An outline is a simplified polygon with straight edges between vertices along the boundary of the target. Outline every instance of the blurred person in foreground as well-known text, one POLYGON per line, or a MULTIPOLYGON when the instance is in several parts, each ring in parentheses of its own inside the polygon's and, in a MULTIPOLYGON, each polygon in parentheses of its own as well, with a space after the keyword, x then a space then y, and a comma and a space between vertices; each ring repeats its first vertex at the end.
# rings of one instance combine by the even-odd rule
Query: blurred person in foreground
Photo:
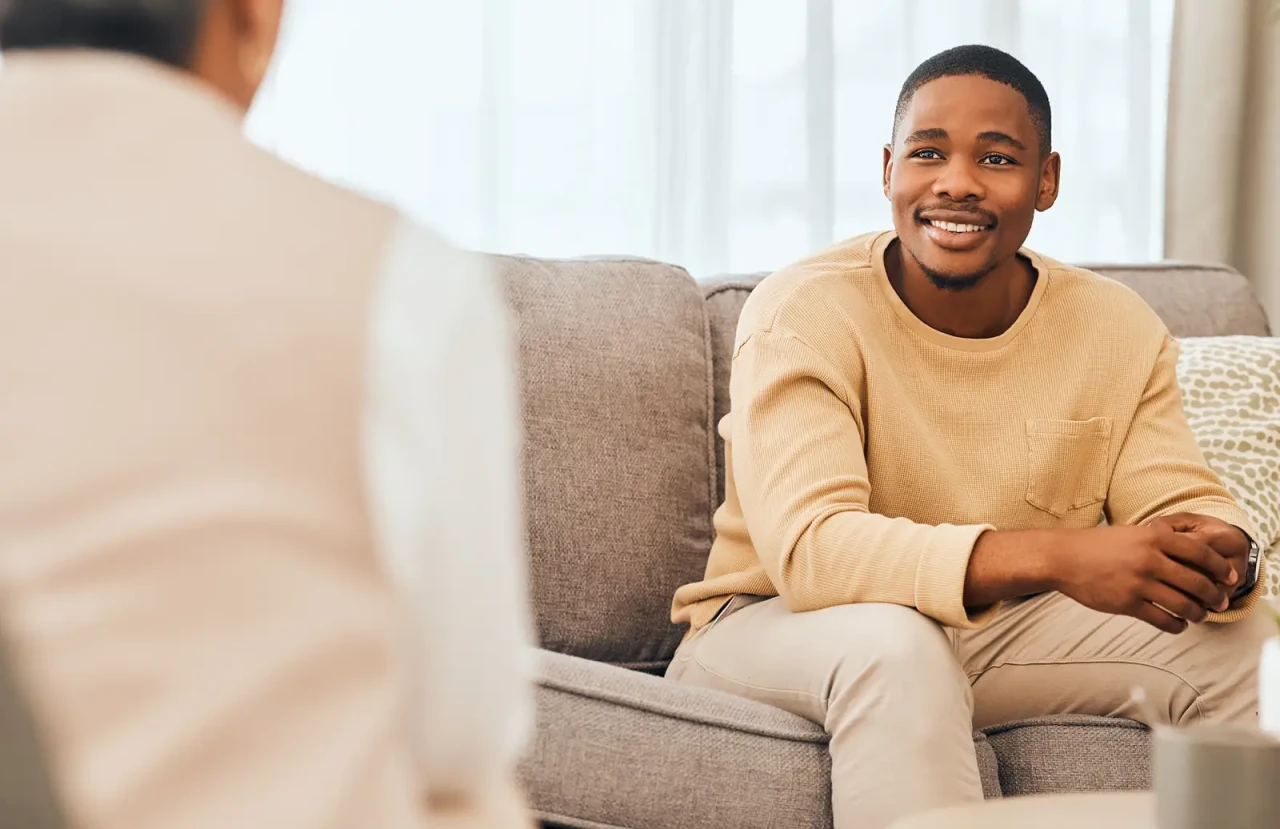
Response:
POLYGON ((0 183, 0 241, 5 270, 0 299, 0 629, 49 756, 51 773, 71 826, 109 829, 515 826, 528 822, 511 774, 530 727, 513 371, 499 286, 480 260, 455 251, 387 208, 296 171, 242 138, 241 119, 268 70, 283 0, 0 0, 0 183))
POLYGON ((1034 74, 1012 56, 987 46, 962 46, 928 58, 905 79, 883 156, 883 191, 891 206, 894 230, 849 239, 765 279, 750 295, 738 325, 730 382, 731 413, 719 425, 726 442, 726 494, 704 580, 678 590, 673 617, 692 626, 667 676, 777 705, 821 724, 830 735, 833 816, 836 828, 879 829, 912 812, 983 798, 972 729, 1052 714, 1128 717, 1150 725, 1212 722, 1257 727, 1257 667, 1270 622, 1252 611, 1265 587, 1247 516, 1207 465, 1185 418, 1175 370, 1179 347, 1161 320, 1133 290, 1023 248, 1036 213, 1054 206, 1063 166, 1052 148, 1049 98, 1034 74), (1154 707, 1143 709, 1130 698, 1133 686, 1143 686, 1154 707))

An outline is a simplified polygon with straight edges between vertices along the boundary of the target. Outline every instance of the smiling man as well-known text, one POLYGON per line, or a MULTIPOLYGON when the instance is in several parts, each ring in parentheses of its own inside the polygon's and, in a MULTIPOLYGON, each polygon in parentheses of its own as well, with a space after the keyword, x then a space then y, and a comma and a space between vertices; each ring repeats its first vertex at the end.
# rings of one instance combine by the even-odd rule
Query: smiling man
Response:
POLYGON ((1205 462, 1184 418, 1175 374, 1177 344, 1143 300, 1119 284, 1021 248, 1037 212, 1053 207, 1062 164, 1051 148, 1051 108, 1043 87, 1026 66, 995 48, 968 45, 939 54, 918 67, 903 85, 884 159, 884 192, 891 202, 895 231, 857 237, 764 279, 747 302, 736 333, 731 380, 731 412, 719 426, 726 443, 726 494, 704 580, 678 590, 672 616, 692 628, 667 676, 778 705, 823 725, 830 734, 835 827, 882 827, 911 812, 982 798, 972 728, 1049 713, 1121 716, 1149 723, 1256 722, 1256 664, 1268 623, 1250 612, 1260 594, 1259 564, 1246 517, 1205 462), (1142 686, 1154 705, 1141 711, 1129 700, 1133 686, 1142 686))

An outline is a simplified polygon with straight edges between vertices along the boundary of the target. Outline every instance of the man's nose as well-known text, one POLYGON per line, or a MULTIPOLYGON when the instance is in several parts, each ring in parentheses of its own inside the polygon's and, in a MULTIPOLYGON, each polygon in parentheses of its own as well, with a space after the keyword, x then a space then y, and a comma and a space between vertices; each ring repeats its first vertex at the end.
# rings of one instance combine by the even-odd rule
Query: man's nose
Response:
POLYGON ((978 174, 977 165, 965 159, 952 158, 948 160, 945 166, 935 180, 932 191, 935 196, 952 201, 982 201, 985 197, 985 190, 978 174))

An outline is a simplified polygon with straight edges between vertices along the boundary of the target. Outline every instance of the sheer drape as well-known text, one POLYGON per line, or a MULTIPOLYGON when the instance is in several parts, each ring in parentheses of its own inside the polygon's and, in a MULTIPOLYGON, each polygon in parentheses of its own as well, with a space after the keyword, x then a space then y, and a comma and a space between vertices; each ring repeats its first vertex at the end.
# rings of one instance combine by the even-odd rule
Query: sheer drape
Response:
POLYGON ((1280 3, 1275 0, 1180 0, 1174 42, 1169 124, 1166 253, 1170 258, 1224 262, 1236 267, 1252 280, 1275 328, 1280 332, 1280 201, 1275 197, 1280 190, 1280 3))
POLYGON ((1064 156, 1063 194, 1058 206, 1038 220, 1030 244, 1058 258, 1143 260, 1159 255, 1162 233, 1165 103, 1173 0, 1042 2, 1035 0, 884 0, 361 0, 294 0, 274 73, 250 119, 250 135, 306 168, 387 199, 469 247, 555 256, 609 253, 651 256, 683 264, 696 275, 775 268, 837 238, 890 225, 880 186, 881 147, 889 138, 893 107, 901 82, 920 60, 951 45, 982 41, 1018 54, 1044 81, 1054 106, 1055 144, 1064 156))

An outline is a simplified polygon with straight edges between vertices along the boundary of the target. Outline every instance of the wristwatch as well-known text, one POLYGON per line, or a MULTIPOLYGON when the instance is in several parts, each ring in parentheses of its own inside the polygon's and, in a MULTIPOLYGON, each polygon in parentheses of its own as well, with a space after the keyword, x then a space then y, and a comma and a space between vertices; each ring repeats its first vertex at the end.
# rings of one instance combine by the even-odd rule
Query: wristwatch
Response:
POLYGON ((1247 562, 1247 569, 1243 582, 1232 595, 1233 600, 1245 596, 1253 589, 1257 582, 1261 550, 1258 544, 1248 533, 1241 529, 1250 545, 1247 562))

